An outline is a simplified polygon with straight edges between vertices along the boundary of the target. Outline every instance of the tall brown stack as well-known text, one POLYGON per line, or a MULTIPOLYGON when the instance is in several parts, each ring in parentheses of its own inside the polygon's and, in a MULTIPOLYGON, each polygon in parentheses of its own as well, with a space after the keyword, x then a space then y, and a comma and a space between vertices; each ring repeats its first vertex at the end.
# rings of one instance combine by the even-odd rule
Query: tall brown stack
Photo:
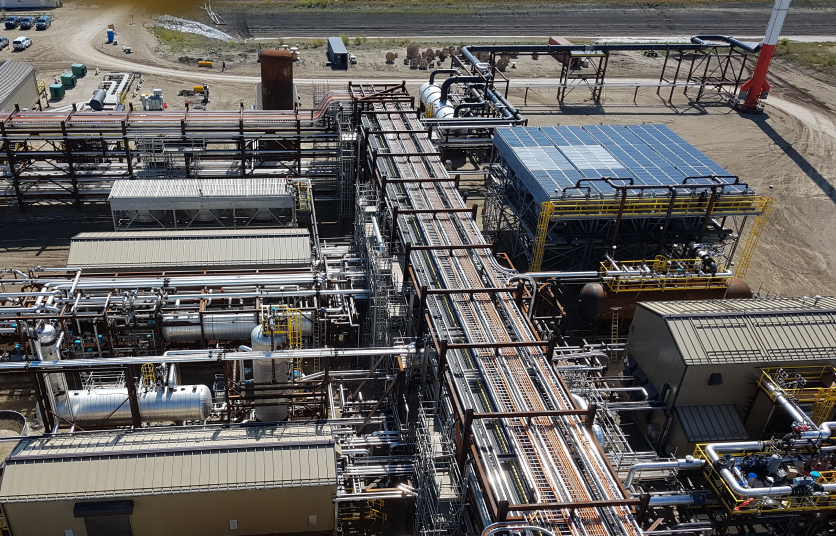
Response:
POLYGON ((291 51, 280 49, 270 49, 261 53, 262 109, 267 110, 294 110, 293 73, 293 57, 291 51))

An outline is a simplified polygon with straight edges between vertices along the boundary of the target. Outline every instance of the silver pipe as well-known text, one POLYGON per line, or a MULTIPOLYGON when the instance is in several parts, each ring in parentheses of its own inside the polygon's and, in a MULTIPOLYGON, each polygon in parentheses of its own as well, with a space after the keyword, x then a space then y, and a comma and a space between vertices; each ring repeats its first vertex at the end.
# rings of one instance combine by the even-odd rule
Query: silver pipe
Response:
POLYGON ((342 502, 356 501, 380 499, 396 499, 405 498, 411 496, 406 494, 402 491, 389 491, 385 492, 374 492, 337 494, 332 497, 333 502, 337 503, 342 502))
POLYGON ((640 470, 670 469, 674 468, 682 470, 690 470, 701 469, 705 464, 705 460, 694 458, 689 456, 684 459, 680 459, 667 461, 636 463, 629 468, 627 476, 624 482, 624 487, 628 488, 632 485, 636 475, 640 470))
POLYGON ((68 296, 72 296, 74 294, 82 273, 82 269, 78 269, 74 278, 72 286, 68 292, 68 296))
MULTIPOLYGON (((718 471, 734 493, 747 498, 751 497, 780 496, 791 495, 793 488, 790 486, 774 486, 767 488, 754 488, 744 487, 729 468, 722 468, 718 471)), ((712 444, 707 445, 705 449, 711 463, 716 464, 720 459, 719 452, 752 451, 759 451, 763 450, 765 443, 760 441, 752 441, 748 442, 743 442, 712 444)), ((822 484, 824 490, 831 493, 836 491, 836 484, 822 484)))
POLYGON ((765 382, 766 388, 774 398, 777 403, 793 418, 796 423, 803 424, 814 425, 811 419, 793 402, 788 399, 780 390, 776 385, 770 382, 765 382))
POLYGON ((693 506, 695 502, 695 498, 689 494, 687 495, 668 495, 654 496, 650 497, 649 506, 653 507, 666 506, 693 506))
POLYGON ((88 366, 117 366, 143 364, 195 363, 210 361, 222 362, 246 359, 260 360, 271 359, 295 359, 351 357, 413 354, 416 350, 414 345, 400 345, 402 346, 367 348, 345 349, 334 348, 282 350, 278 351, 229 352, 220 350, 206 350, 180 351, 173 352, 169 355, 155 356, 121 357, 78 359, 67 361, 0 362, 0 370, 6 371, 19 370, 60 370, 67 367, 88 366))
POLYGON ((385 247, 384 243, 376 217, 372 216, 371 218, 374 230, 379 247, 379 251, 384 251, 385 247))
POLYGON ((169 369, 168 379, 167 384, 170 390, 175 387, 176 379, 176 364, 171 362, 169 369))
POLYGON ((524 531, 528 531, 539 532, 548 536, 556 536, 553 532, 538 526, 532 525, 520 524, 517 522, 497 522, 485 527, 480 536, 489 536, 497 532, 524 531))

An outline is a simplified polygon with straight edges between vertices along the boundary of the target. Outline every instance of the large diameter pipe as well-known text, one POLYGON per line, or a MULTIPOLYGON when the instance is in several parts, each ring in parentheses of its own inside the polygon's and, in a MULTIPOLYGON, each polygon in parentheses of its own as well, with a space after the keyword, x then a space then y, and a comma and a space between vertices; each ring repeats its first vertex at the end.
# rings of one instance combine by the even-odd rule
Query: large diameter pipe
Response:
POLYGON ((780 390, 777 386, 770 382, 766 382, 765 385, 767 390, 774 398, 777 403, 793 418, 796 423, 815 426, 811 419, 794 403, 787 398, 780 390))
MULTIPOLYGON (((192 385, 137 393, 140 417, 143 422, 166 422, 200 420, 205 420, 210 416, 212 408, 212 399, 210 389, 204 385, 192 385)), ((61 418, 79 425, 115 425, 132 423, 132 417, 127 388, 72 391, 68 392, 69 413, 63 405, 58 406, 58 413, 61 418)))
POLYGON ((692 470, 701 469, 705 464, 705 460, 693 458, 689 456, 684 459, 656 462, 637 463, 631 466, 624 482, 625 488, 629 488, 633 484, 636 474, 643 470, 675 469, 684 470, 692 470))
MULTIPOLYGON (((767 488, 752 488, 743 485, 729 468, 723 467, 718 470, 722 477, 735 494, 747 498, 753 497, 780 496, 790 495, 793 490, 793 486, 774 486, 767 488)), ((741 442, 714 444, 707 445, 705 449, 711 463, 716 465, 720 460, 720 452, 762 451, 766 443, 759 441, 751 441, 749 442, 741 442)), ((836 492, 836 484, 821 484, 825 492, 832 493, 836 492)), ((836 426, 836 422, 827 424, 836 426)))

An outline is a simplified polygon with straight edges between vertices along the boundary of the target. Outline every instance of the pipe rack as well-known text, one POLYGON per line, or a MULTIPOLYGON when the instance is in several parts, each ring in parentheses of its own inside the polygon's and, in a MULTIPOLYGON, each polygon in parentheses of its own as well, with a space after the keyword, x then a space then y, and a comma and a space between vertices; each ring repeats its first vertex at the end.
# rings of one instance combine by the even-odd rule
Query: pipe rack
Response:
MULTIPOLYGON (((496 418, 471 419, 471 451, 495 521, 528 520, 561 534, 608 535, 638 535, 642 533, 627 507, 638 502, 629 498, 581 419, 575 414, 543 413, 575 410, 570 395, 555 373, 541 347, 549 344, 537 340, 527 320, 509 292, 445 293, 422 292, 418 319, 428 326, 435 348, 436 395, 442 392, 442 378, 448 378, 450 396, 460 418, 468 414, 497 413, 496 418), (448 346, 441 360, 440 345, 448 346), (533 418, 529 412, 542 414, 533 418)), ((414 111, 407 103, 378 100, 362 118, 362 129, 411 131, 403 134, 375 134, 368 136, 368 160, 365 164, 389 205, 398 209, 397 233, 401 245, 412 244, 406 278, 427 289, 499 289, 507 281, 471 216, 463 211, 428 213, 431 209, 466 208, 428 137, 422 130, 414 111)), ((374 95, 374 87, 356 89, 357 95, 374 95)))

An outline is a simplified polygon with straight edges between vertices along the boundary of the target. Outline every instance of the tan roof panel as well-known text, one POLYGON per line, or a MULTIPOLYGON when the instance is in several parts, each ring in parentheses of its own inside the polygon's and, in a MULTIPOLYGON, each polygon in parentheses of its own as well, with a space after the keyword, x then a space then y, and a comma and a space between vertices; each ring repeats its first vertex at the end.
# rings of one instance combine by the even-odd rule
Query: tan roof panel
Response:
POLYGON ((271 229, 267 230, 231 230, 163 231, 108 233, 82 233, 72 238, 67 265, 76 268, 122 270, 193 268, 212 268, 250 266, 282 268, 287 267, 303 267, 309 265, 311 257, 311 248, 309 232, 303 229, 271 229))
POLYGON ((195 491, 273 488, 300 486, 336 486, 336 448, 329 427, 279 426, 239 427, 169 432, 105 433, 88 436, 41 438, 22 441, 7 460, 0 492, 1 502, 22 502, 34 500, 84 499, 195 491))
POLYGON ((643 302, 638 306, 663 317, 686 364, 749 363, 762 363, 792 361, 816 361, 836 358, 836 297, 808 298, 714 300, 677 302, 643 302))

